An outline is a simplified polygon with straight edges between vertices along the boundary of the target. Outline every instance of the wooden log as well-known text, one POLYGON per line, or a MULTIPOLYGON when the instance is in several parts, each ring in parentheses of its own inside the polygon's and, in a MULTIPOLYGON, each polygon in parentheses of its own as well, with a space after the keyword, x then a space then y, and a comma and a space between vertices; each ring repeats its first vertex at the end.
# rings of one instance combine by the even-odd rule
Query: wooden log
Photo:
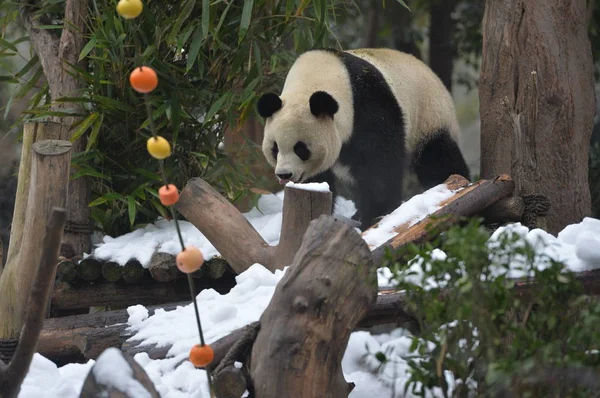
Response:
POLYGON ((3 397, 12 398, 18 395, 21 384, 27 373, 38 342, 43 325, 45 310, 55 273, 66 217, 66 211, 61 208, 53 208, 49 220, 46 224, 43 246, 43 251, 38 266, 33 275, 34 282, 27 296, 27 311, 23 328, 19 337, 19 342, 15 352, 7 367, 1 360, 0 379, 0 391, 3 397))
POLYGON ((182 272, 177 268, 174 255, 168 253, 158 252, 154 252, 150 260, 149 267, 149 271, 153 279, 163 282, 169 282, 173 281, 179 277, 182 272))
POLYGON ((123 278, 123 266, 115 262, 111 261, 107 261, 102 264, 101 269, 102 274, 103 278, 109 282, 116 282, 123 278))
POLYGON ((212 279, 218 279, 222 277, 228 269, 228 265, 226 261, 219 257, 214 257, 205 264, 202 268, 206 268, 206 275, 212 279))
POLYGON ((56 274, 56 281, 69 283, 75 281, 77 278, 77 273, 78 265, 69 259, 62 259, 58 264, 56 274))
POLYGON ((96 281, 102 274, 102 265, 100 261, 92 257, 87 257, 79 262, 77 271, 77 275, 79 279, 90 282, 96 281))
POLYGON ((341 362, 351 332, 375 301, 377 293, 377 279, 370 252, 364 240, 349 226, 330 217, 323 216, 310 223, 301 246, 287 272, 277 286, 272 299, 260 318, 261 326, 252 350, 250 372, 256 397, 282 397, 293 391, 295 397, 329 396, 334 397, 347 396, 353 387, 345 381, 342 371, 341 362))
MULTIPOLYGON (((82 356, 86 359, 96 359, 93 355, 98 353, 114 344, 115 338, 119 339, 119 346, 124 343, 126 337, 124 333, 129 315, 126 309, 98 313, 77 315, 46 319, 39 340, 37 351, 42 355, 54 361, 59 362, 67 361, 71 358, 76 358, 82 356), (80 339, 83 334, 95 330, 109 330, 113 337, 108 334, 108 339, 104 341, 100 340, 92 341, 89 334, 80 339)), ((188 306, 189 302, 179 302, 175 303, 156 305, 146 307, 151 316, 158 307, 168 312, 180 306, 188 306)))
POLYGON ((176 209, 205 235, 235 272, 239 274, 255 263, 259 263, 271 270, 280 269, 289 264, 300 245, 302 236, 310 221, 323 214, 331 214, 331 192, 320 192, 288 187, 284 187, 284 203, 281 236, 278 246, 269 246, 255 229, 233 205, 202 179, 197 178, 190 181, 182 191, 176 209))
POLYGON ((390 250, 394 252, 407 243, 420 244, 455 223, 462 217, 469 217, 477 214, 492 204, 511 195, 514 189, 514 183, 508 175, 501 175, 491 180, 480 180, 457 193, 440 209, 419 222, 390 239, 385 243, 376 248, 373 252, 374 264, 379 265, 384 261, 386 251, 390 250))
MULTIPOLYGON (((449 191, 456 191, 462 188, 466 187, 471 183, 465 178, 457 174, 452 174, 444 183, 449 191)), ((403 233, 410 228, 410 223, 406 223, 396 227, 393 231, 397 234, 403 233)), ((361 233, 363 237, 370 232, 375 229, 379 228, 381 221, 380 221, 375 224, 366 230, 361 233)), ((455 196, 443 201, 440 204, 440 206, 444 206, 452 201, 455 196)), ((368 248, 372 249, 374 248, 370 243, 368 248)), ((384 219, 389 216, 387 216, 382 219, 384 219)))
POLYGON ((250 266, 257 262, 264 265, 272 263, 272 255, 268 245, 260 235, 240 212, 224 197, 209 184, 200 178, 193 178, 181 192, 179 200, 175 207, 184 217, 201 231, 238 274, 243 272, 250 266))
MULTIPOLYGON (((149 277, 147 282, 131 285, 112 283, 101 283, 83 286, 72 286, 65 283, 57 283, 52 296, 52 308, 60 310, 107 306, 126 306, 135 304, 150 305, 179 301, 188 299, 190 295, 187 279, 183 278, 167 283, 152 281, 149 277)), ((201 289, 212 288, 221 293, 226 293, 236 284, 233 278, 225 277, 218 280, 210 280, 202 279, 195 283, 196 295, 201 289)))
MULTIPOLYGON (((68 141, 54 140, 43 140, 32 145, 32 162, 30 186, 24 229, 27 233, 23 235, 18 256, 11 258, 0 278, 0 289, 2 296, 0 303, 0 338, 13 338, 18 336, 23 325, 27 309, 27 298, 38 266, 42 255, 44 238, 49 217, 52 206, 65 208, 68 195, 67 189, 70 169, 71 152, 71 145, 68 141)), ((55 265, 52 269, 54 280, 56 269, 55 265)))
POLYGON ((160 396, 152 382, 141 366, 131 357, 124 354, 116 348, 109 348, 102 353, 90 370, 83 384, 80 396, 81 398, 92 397, 123 398, 145 397, 152 398, 159 398, 160 396), (115 373, 114 377, 126 378, 126 382, 117 383, 105 374, 105 368, 115 369, 115 373), (101 371, 97 372, 95 371, 101 367, 101 371), (134 379, 138 383, 132 384, 134 379))
POLYGON ((139 261, 135 259, 129 259, 126 263, 122 268, 123 268, 122 272, 122 276, 124 281, 129 284, 133 284, 140 281, 144 277, 145 271, 143 267, 139 261))

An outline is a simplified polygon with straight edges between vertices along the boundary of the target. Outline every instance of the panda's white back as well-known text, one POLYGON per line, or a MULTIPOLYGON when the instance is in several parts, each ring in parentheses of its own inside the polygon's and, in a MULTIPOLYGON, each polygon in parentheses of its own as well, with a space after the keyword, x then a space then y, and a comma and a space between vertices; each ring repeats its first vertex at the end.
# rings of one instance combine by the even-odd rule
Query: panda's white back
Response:
POLYGON ((346 51, 373 64, 383 75, 400 105, 405 116, 407 147, 411 150, 415 148, 418 141, 425 135, 444 127, 448 128, 453 138, 458 141, 459 128, 452 97, 438 76, 424 63, 412 55, 394 50, 393 49, 359 49, 346 51))

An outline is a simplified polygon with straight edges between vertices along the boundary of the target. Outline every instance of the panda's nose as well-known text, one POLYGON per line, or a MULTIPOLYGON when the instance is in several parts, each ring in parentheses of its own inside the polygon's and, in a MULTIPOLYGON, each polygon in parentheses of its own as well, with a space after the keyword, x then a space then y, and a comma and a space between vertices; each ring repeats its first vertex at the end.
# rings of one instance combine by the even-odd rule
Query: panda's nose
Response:
POLYGON ((292 177, 292 173, 282 173, 280 174, 276 174, 277 177, 282 180, 288 180, 292 177))

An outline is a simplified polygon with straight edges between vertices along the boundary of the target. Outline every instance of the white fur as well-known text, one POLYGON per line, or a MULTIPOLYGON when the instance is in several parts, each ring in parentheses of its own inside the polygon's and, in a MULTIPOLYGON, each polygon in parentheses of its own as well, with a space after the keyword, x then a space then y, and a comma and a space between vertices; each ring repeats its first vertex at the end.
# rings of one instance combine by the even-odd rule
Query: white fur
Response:
MULTIPOLYGON (((282 108, 266 121, 264 133, 263 152, 268 161, 275 169, 276 174, 292 173, 291 181, 300 182, 335 165, 334 174, 342 181, 351 184, 354 180, 347 169, 336 165, 342 144, 351 138, 354 118, 352 92, 349 75, 342 61, 332 53, 325 51, 308 51, 297 58, 289 71, 281 94, 282 108), (338 102, 339 108, 333 121, 329 118, 315 118, 310 111, 309 98, 315 91, 326 91, 338 102), (298 141, 305 142, 312 154, 309 161, 304 162, 295 155, 293 148, 298 141), (272 159, 271 150, 275 140, 279 148, 278 159, 272 159)), ((459 128, 451 96, 441 81, 428 66, 411 55, 388 49, 356 49, 349 52, 371 63, 383 74, 404 114, 406 145, 409 153, 413 151, 420 139, 442 127, 448 128, 453 138, 458 141, 459 128)))

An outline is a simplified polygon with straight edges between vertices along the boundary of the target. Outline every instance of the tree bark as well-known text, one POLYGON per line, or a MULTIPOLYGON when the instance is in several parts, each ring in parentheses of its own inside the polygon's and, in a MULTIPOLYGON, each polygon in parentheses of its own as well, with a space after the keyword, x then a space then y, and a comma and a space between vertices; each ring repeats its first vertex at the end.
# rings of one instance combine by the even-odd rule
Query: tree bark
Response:
POLYGON ((511 174, 516 183, 516 195, 539 194, 548 197, 552 206, 547 218, 547 231, 556 234, 569 224, 578 222, 592 212, 588 180, 588 151, 595 110, 593 67, 590 42, 587 33, 585 0, 554 2, 542 0, 497 0, 486 2, 483 24, 483 50, 480 81, 481 147, 481 174, 484 179, 503 173, 511 174))
POLYGON ((451 15, 456 5, 456 0, 430 0, 430 24, 429 47, 429 65, 451 93, 452 89, 452 80, 455 51, 453 40, 454 22, 451 15))
MULTIPOLYGON (((40 28, 40 21, 35 14, 32 6, 22 6, 22 18, 31 40, 32 45, 40 60, 49 88, 52 101, 51 110, 63 112, 72 111, 82 111, 80 104, 55 100, 64 97, 78 97, 83 87, 82 81, 77 78, 77 73, 69 64, 85 69, 85 60, 79 60, 79 55, 85 43, 84 33, 88 16, 88 6, 89 0, 66 0, 62 33, 60 37, 53 34, 51 30, 40 28)), ((68 218, 64 236, 64 243, 70 247, 78 256, 86 252, 90 253, 92 228, 90 223, 91 213, 88 206, 89 200, 89 192, 87 178, 81 177, 69 181, 69 190, 70 194, 67 205, 68 218)), ((62 125, 61 140, 70 140, 72 127, 82 119, 78 116, 73 117, 53 117, 54 121, 62 125)), ((85 137, 81 137, 73 143, 73 152, 82 152, 85 148, 85 137)), ((77 171, 73 169, 72 174, 77 171)))
POLYGON ((65 141, 57 140, 46 140, 35 143, 32 147, 33 158, 31 172, 30 188, 27 203, 27 210, 19 253, 7 266, 0 279, 0 289, 2 296, 0 302, 0 338, 13 338, 18 336, 23 325, 27 309, 27 298, 33 281, 31 276, 36 274, 37 267, 40 262, 46 228, 52 207, 65 207, 67 195, 67 190, 70 168, 70 157, 71 144, 65 141))
POLYGON ((293 391, 295 397, 347 397, 353 387, 345 381, 342 371, 341 361, 351 332, 375 301, 377 293, 377 280, 369 249, 364 241, 351 227, 330 217, 322 217, 312 222, 305 235, 303 243, 284 277, 278 284, 272 299, 260 318, 261 326, 252 350, 251 361, 251 376, 256 397, 284 397, 293 391))

